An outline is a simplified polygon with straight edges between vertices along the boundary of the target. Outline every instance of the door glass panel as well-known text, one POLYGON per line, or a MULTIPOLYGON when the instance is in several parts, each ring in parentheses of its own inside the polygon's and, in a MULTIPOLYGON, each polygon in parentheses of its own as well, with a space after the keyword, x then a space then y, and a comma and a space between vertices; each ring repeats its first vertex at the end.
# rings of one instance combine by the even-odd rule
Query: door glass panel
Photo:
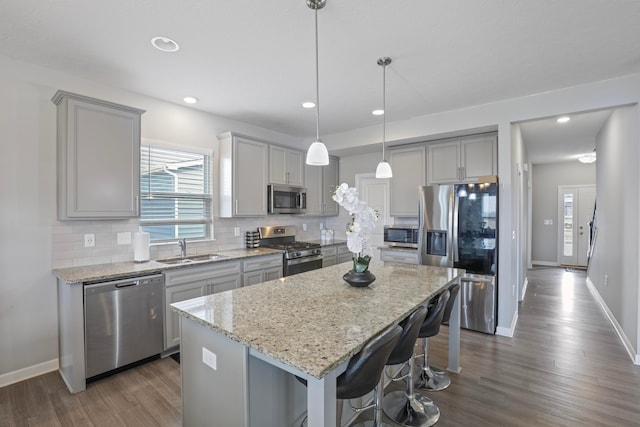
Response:
POLYGON ((497 220, 496 210, 497 206, 497 188, 495 184, 470 184, 465 187, 466 196, 460 196, 460 191, 457 192, 459 205, 458 222, 458 246, 459 260, 455 265, 472 273, 490 275, 495 274, 495 255, 497 220))
POLYGON ((573 211, 574 201, 574 194, 565 194, 563 198, 563 256, 573 256, 574 251, 573 238, 574 215, 573 211))

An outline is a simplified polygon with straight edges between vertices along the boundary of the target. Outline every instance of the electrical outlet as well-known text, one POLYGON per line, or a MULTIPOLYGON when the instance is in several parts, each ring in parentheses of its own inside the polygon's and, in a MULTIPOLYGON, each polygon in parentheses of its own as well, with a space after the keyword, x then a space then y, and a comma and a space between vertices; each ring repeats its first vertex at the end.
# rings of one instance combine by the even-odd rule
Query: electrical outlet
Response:
POLYGON ((203 363, 210 367, 214 370, 217 370, 217 355, 204 347, 202 347, 202 359, 203 363))
POLYGON ((307 230, 307 224, 302 224, 302 228, 305 233, 307 230))
POLYGON ((234 235, 235 237, 239 237, 240 235, 240 227, 234 227, 234 235))
POLYGON ((84 246, 87 247, 94 247, 95 245, 95 235, 93 234, 85 234, 84 237, 84 246))
POLYGON ((131 232, 121 232, 117 233, 117 244, 120 245, 127 245, 131 244, 131 240, 132 236, 131 237, 131 232))
POLYGON ((608 275, 605 274, 604 277, 604 286, 608 286, 608 275))

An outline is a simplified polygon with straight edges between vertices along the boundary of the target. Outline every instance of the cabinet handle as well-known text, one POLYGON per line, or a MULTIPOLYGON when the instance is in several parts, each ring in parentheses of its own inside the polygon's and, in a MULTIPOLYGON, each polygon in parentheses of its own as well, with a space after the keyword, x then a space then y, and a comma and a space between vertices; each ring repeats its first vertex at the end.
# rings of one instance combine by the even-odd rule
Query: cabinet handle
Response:
POLYGON ((139 210, 140 206, 139 201, 139 197, 137 194, 135 197, 135 212, 136 216, 138 216, 140 215, 139 210))
POLYGON ((286 172, 286 182, 287 184, 290 183, 290 172, 286 172))
POLYGON ((238 199, 235 199, 235 212, 237 215, 238 211, 238 199))

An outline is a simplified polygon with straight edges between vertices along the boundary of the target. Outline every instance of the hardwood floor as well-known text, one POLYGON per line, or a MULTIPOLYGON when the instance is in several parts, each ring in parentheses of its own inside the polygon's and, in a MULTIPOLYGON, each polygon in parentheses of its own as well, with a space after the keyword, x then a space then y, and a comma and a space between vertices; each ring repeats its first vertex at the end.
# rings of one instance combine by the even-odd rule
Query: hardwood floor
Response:
MULTIPOLYGON (((452 384, 446 391, 427 393, 441 409, 441 417, 436 426, 640 426, 640 366, 633 365, 613 329, 586 287, 584 273, 554 268, 536 268, 528 272, 529 284, 525 300, 520 304, 519 319, 514 339, 462 330, 461 353, 462 375, 452 375, 452 384)), ((54 372, 0 389, 0 426, 160 426, 181 426, 180 378, 179 364, 167 357, 90 384, 86 392, 70 395, 58 373, 54 372)), ((443 367, 446 363, 446 328, 430 344, 432 364, 443 367)), ((396 383, 386 390, 404 387, 396 383)))

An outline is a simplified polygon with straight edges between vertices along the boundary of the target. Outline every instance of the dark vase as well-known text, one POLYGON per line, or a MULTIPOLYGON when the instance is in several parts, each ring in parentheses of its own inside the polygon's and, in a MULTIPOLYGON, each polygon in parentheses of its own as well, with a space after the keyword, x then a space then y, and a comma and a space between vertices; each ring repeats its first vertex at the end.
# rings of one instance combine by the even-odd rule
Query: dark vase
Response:
POLYGON ((350 285, 354 287, 365 287, 372 283, 376 278, 374 274, 369 271, 357 272, 350 270, 343 275, 343 279, 350 285))

